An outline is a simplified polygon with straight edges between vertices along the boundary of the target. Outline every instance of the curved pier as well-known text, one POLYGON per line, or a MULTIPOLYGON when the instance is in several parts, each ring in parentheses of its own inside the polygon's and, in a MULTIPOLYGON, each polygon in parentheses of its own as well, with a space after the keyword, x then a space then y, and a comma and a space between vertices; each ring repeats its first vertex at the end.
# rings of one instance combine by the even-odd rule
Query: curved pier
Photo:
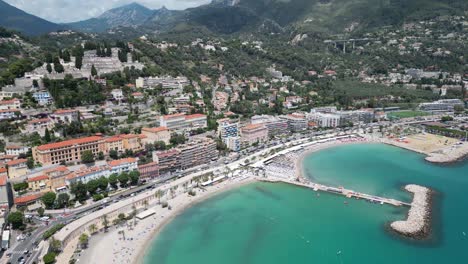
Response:
POLYGON ((395 221, 390 224, 391 228, 398 233, 404 236, 416 239, 423 239, 427 238, 430 234, 430 219, 431 193, 432 191, 428 188, 421 186, 412 184, 405 186, 405 190, 414 194, 412 204, 411 202, 411 207, 408 212, 408 216, 406 220, 402 221, 395 221))

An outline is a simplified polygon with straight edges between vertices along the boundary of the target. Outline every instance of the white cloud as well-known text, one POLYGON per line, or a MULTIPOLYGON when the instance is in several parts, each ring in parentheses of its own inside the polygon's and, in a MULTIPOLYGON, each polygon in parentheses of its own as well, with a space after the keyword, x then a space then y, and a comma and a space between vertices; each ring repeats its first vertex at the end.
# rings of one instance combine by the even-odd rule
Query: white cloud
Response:
POLYGON ((164 6, 169 9, 174 9, 179 10, 197 6, 211 2, 211 0, 102 0, 98 1, 94 0, 3 0, 6 2, 28 13, 35 15, 53 22, 60 23, 79 21, 98 16, 109 9, 117 7, 134 2, 137 2, 149 8, 154 9, 160 8, 164 6))

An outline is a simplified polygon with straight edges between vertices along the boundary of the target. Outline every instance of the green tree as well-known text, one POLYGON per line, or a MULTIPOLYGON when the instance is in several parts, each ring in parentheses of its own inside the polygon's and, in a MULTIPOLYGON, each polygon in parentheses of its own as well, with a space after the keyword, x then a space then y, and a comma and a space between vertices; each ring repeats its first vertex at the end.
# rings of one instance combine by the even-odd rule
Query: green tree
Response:
POLYGON ((47 209, 49 209, 53 208, 56 198, 56 194, 53 192, 48 192, 42 196, 41 200, 47 209))
POLYGON ((81 159, 82 163, 84 163, 85 164, 94 162, 94 156, 91 150, 86 150, 81 153, 81 159))
POLYGON ((26 182, 21 182, 19 183, 13 184, 13 189, 18 192, 24 190, 26 190, 28 187, 28 183, 26 182))
POLYGON ((47 143, 51 142, 51 137, 50 132, 47 127, 45 130, 44 139, 44 141, 47 143))
POLYGON ((49 241, 50 249, 52 252, 57 254, 61 252, 61 241, 56 239, 53 237, 51 237, 49 241))
POLYGON ((52 253, 46 253, 48 254, 44 255, 43 260, 45 264, 51 264, 55 263, 56 259, 56 254, 51 252, 52 253))
POLYGON ((43 207, 39 207, 37 210, 39 216, 42 217, 44 216, 45 209, 43 207))
POLYGON ((70 54, 68 50, 65 50, 63 53, 62 59, 63 57, 64 62, 69 62, 71 61, 70 54))
POLYGON ((86 183, 86 188, 90 195, 94 195, 96 193, 98 188, 99 188, 99 184, 98 180, 94 180, 94 179, 86 183))
POLYGON ((64 72, 64 68, 62 64, 59 62, 58 63, 54 63, 54 70, 58 73, 62 73, 64 72))
POLYGON ((46 71, 47 70, 49 74, 52 73, 52 67, 50 63, 47 63, 46 67, 46 71))
POLYGON ((8 215, 7 222, 11 224, 13 229, 22 229, 24 226, 24 216, 22 212, 18 211, 14 212, 12 212, 8 215))
POLYGON ((154 149, 157 150, 164 150, 166 149, 166 145, 164 141, 156 141, 154 144, 154 149))
POLYGON ((75 59, 75 66, 77 69, 81 69, 82 67, 82 56, 77 56, 75 59))
POLYGON ((88 230, 92 236, 94 233, 96 233, 97 229, 97 228, 96 224, 91 224, 88 228, 88 230))
POLYGON ((79 181, 80 182, 72 183, 70 187, 70 191, 75 197, 75 199, 81 202, 85 201, 87 198, 87 192, 86 185, 83 183, 79 181))
POLYGON ((139 181, 140 175, 139 171, 135 170, 128 173, 130 181, 131 186, 132 185, 137 185, 139 181))
POLYGON ((96 76, 98 74, 96 69, 93 63, 91 70, 91 74, 92 76, 96 76))
POLYGON ((99 189, 102 191, 106 191, 108 186, 109 180, 105 177, 103 176, 101 177, 97 180, 98 182, 99 189))
POLYGON ((108 179, 109 183, 113 189, 117 189, 118 187, 118 175, 114 173, 115 174, 111 174, 108 179))
POLYGON ((60 193, 57 197, 57 201, 56 203, 58 208, 63 208, 67 206, 70 199, 70 196, 66 193, 60 193))
POLYGON ((128 183, 129 179, 129 177, 128 173, 124 172, 123 172, 118 176, 119 184, 120 182, 120 187, 126 187, 128 183))
POLYGON ((113 149, 109 151, 109 157, 113 159, 117 159, 119 158, 118 153, 116 150, 113 149))
POLYGON ((84 233, 80 235, 79 239, 79 243, 82 249, 83 249, 87 248, 89 240, 89 236, 86 234, 84 233))

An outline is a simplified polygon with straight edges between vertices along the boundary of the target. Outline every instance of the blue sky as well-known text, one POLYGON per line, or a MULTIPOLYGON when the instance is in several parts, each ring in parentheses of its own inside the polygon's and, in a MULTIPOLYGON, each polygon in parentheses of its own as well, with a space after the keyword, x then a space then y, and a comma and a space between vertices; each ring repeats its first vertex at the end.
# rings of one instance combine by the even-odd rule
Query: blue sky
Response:
POLYGON ((31 14, 35 15, 53 22, 59 23, 66 22, 73 22, 98 16, 107 10, 112 8, 117 7, 134 2, 137 2, 149 8, 156 9, 164 6, 169 9, 184 9, 197 6, 211 2, 211 0, 141 0, 137 1, 133 0, 2 0, 8 3, 31 14))

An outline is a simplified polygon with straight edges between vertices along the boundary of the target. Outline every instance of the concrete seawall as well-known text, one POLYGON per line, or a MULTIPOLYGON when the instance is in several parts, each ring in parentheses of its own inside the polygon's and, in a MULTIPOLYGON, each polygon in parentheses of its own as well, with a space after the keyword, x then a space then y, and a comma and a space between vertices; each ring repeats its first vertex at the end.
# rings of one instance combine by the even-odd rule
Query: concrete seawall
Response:
POLYGON ((393 230, 399 234, 413 239, 421 240, 426 239, 430 236, 431 232, 431 213, 432 191, 428 188, 417 185, 412 184, 404 186, 406 191, 413 193, 413 200, 411 204, 411 208, 409 209, 407 219, 403 221, 396 221, 391 223, 390 225, 393 230))

